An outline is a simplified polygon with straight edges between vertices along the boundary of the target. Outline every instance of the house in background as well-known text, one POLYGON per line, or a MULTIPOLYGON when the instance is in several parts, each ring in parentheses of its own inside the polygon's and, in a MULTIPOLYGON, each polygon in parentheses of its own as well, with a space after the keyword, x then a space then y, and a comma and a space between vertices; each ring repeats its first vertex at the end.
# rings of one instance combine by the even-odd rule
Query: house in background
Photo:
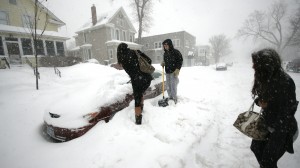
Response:
POLYGON ((215 62, 215 61, 212 55, 211 47, 208 45, 198 45, 200 46, 196 46, 195 63, 195 65, 207 65, 214 64, 215 62))
POLYGON ((101 64, 107 65, 113 63, 117 62, 117 48, 119 44, 123 42, 128 44, 129 48, 134 49, 141 49, 141 45, 134 43, 134 38, 136 31, 125 11, 122 7, 101 14, 97 16, 96 7, 93 5, 91 8, 92 20, 83 26, 80 30, 76 32, 75 40, 76 46, 72 51, 83 57, 82 59, 86 60, 94 58, 101 64))
MULTIPOLYGON (((12 64, 21 64, 25 62, 25 58, 30 58, 28 59, 34 60, 34 47, 32 35, 31 35, 34 30, 31 28, 34 23, 35 0, 1 0, 0 3, 0 58, 5 57, 12 64)), ((39 16, 37 28, 37 34, 41 34, 44 29, 44 32, 41 38, 37 41, 37 48, 35 52, 41 57, 46 56, 65 56, 66 42, 68 38, 60 34, 58 31, 58 29, 66 24, 57 17, 42 4, 38 2, 38 16, 39 16), (44 28, 46 23, 46 28, 44 28)))
POLYGON ((153 63, 161 63, 163 59, 163 55, 164 51, 163 49, 162 42, 166 39, 171 39, 173 43, 174 47, 180 51, 183 57, 183 66, 194 66, 195 58, 195 49, 196 37, 190 34, 185 31, 181 31, 179 32, 178 32, 163 34, 145 37, 141 38, 141 43, 143 46, 142 50, 151 58, 153 63))

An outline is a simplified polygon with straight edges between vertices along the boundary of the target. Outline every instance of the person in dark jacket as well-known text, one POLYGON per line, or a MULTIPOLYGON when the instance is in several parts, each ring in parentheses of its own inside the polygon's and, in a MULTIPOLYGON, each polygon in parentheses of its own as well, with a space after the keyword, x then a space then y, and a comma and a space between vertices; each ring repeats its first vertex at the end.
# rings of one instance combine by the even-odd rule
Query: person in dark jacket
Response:
MULTIPOLYGON (((144 103, 143 95, 146 90, 150 85, 153 78, 151 74, 145 73, 141 71, 139 66, 138 59, 138 58, 134 50, 129 49, 127 44, 125 43, 121 43, 118 47, 117 52, 117 56, 118 64, 120 64, 129 76, 131 80, 133 91, 134 98, 135 102, 135 112, 136 124, 139 125, 142 123, 142 112, 144 103)), ((138 50, 139 54, 147 60, 147 62, 151 64, 151 59, 143 53, 142 52, 138 50)))
POLYGON ((180 70, 182 66, 183 60, 181 53, 176 49, 174 47, 172 43, 171 39, 166 39, 163 43, 164 51, 165 51, 163 56, 164 61, 161 64, 161 66, 165 68, 166 76, 166 80, 167 90, 169 98, 168 99, 174 100, 175 104, 177 103, 177 86, 179 82, 179 78, 178 78, 180 70))
POLYGON ((292 78, 285 72, 281 66, 281 60, 279 54, 273 49, 268 48, 252 53, 252 59, 254 72, 254 82, 252 90, 253 98, 257 97, 255 100, 256 104, 263 109, 262 115, 270 133, 265 141, 252 140, 251 149, 255 155, 258 162, 261 168, 276 168, 278 160, 282 157, 285 152, 294 153, 293 146, 293 137, 297 131, 297 122, 294 115, 297 109, 298 102, 296 99, 295 84, 292 78))

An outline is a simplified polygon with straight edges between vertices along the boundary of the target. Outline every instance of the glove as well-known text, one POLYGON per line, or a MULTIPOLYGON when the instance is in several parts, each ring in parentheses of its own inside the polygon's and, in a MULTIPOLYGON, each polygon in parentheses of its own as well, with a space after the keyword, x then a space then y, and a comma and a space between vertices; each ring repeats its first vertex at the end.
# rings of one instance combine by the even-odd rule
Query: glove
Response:
POLYGON ((164 67, 165 65, 165 63, 163 62, 161 62, 161 66, 164 67))
POLYGON ((175 77, 178 77, 180 71, 181 70, 177 69, 173 72, 175 77))

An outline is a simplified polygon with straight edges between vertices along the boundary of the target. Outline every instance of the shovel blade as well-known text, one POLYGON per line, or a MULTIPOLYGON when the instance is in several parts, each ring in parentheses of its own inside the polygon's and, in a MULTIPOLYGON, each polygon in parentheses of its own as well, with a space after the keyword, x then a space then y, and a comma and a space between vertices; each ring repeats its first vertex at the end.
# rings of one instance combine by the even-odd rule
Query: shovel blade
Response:
POLYGON ((168 99, 166 98, 167 99, 162 99, 158 101, 158 105, 161 107, 165 107, 169 105, 168 103, 168 99))

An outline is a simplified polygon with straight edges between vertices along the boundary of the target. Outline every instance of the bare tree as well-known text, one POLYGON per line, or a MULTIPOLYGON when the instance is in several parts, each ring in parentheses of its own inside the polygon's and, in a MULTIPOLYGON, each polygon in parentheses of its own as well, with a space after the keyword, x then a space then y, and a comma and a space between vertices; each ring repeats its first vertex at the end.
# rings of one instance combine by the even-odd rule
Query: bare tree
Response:
POLYGON ((140 44, 141 42, 142 33, 145 31, 147 31, 150 27, 152 19, 151 16, 153 4, 152 0, 130 0, 132 1, 131 6, 133 7, 134 13, 136 17, 135 19, 138 23, 139 24, 138 31, 138 36, 137 43, 140 44))
POLYGON ((218 63, 221 57, 224 56, 225 56, 231 53, 230 46, 230 39, 225 36, 224 34, 222 34, 218 35, 212 36, 209 40, 210 45, 211 43, 212 53, 213 57, 214 56, 216 64, 217 63, 218 63))
POLYGON ((287 5, 284 1, 278 1, 273 4, 268 12, 259 11, 255 11, 249 15, 248 19, 245 21, 243 26, 238 30, 237 37, 243 37, 247 38, 251 37, 255 40, 261 40, 269 43, 270 44, 274 45, 279 53, 283 53, 287 46, 299 45, 299 40, 300 18, 300 11, 295 15, 288 16, 287 5), (290 18, 290 22, 286 21, 290 18), (286 31, 284 31, 286 27, 286 31))
MULTIPOLYGON (((138 36, 137 43, 141 44, 141 40, 142 34, 143 32, 147 32, 151 26, 152 18, 151 16, 152 12, 153 4, 154 0, 129 0, 130 2, 130 6, 132 7, 134 16, 135 17, 134 20, 138 22, 138 36)), ((115 0, 110 0, 113 1, 115 0)), ((159 1, 161 0, 157 0, 159 1)))
POLYGON ((31 37, 32 37, 34 46, 32 47, 34 48, 33 53, 35 57, 35 63, 36 63, 34 68, 35 68, 36 84, 36 88, 38 91, 39 87, 38 82, 39 77, 38 64, 38 53, 36 52, 37 50, 38 40, 39 40, 43 37, 44 31, 45 31, 48 24, 48 20, 49 16, 46 10, 48 10, 47 9, 43 7, 42 3, 48 0, 41 1, 35 0, 34 3, 34 9, 33 14, 31 13, 25 8, 25 10, 27 17, 24 18, 25 23, 23 24, 26 24, 26 30, 30 31, 31 37), (45 21, 43 22, 41 22, 43 14, 45 14, 45 21))

